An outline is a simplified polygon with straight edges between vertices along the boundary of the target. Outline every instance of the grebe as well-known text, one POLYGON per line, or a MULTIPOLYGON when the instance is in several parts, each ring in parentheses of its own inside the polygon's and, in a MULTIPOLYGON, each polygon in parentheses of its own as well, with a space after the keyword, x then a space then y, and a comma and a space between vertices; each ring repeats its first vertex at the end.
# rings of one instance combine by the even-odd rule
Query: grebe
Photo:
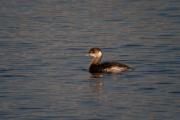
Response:
POLYGON ((102 55, 103 55, 101 49, 99 48, 91 48, 89 51, 89 56, 92 57, 92 61, 89 68, 89 72, 93 74, 100 73, 118 73, 122 72, 127 71, 130 67, 124 64, 113 62, 105 62, 101 63, 102 55))

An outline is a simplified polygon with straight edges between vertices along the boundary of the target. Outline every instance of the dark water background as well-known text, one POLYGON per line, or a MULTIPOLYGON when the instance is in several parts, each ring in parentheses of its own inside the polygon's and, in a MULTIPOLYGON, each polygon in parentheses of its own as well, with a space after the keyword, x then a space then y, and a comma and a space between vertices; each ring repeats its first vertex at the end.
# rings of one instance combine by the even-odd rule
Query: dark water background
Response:
POLYGON ((81 0, 0 0, 0 120, 179 120, 180 116, 180 4, 179 0, 81 0), (83 55, 92 47, 99 47, 103 49, 104 53, 104 60, 116 60, 119 62, 125 63, 135 68, 133 71, 115 75, 105 75, 100 78, 92 78, 87 69, 91 59, 83 55))

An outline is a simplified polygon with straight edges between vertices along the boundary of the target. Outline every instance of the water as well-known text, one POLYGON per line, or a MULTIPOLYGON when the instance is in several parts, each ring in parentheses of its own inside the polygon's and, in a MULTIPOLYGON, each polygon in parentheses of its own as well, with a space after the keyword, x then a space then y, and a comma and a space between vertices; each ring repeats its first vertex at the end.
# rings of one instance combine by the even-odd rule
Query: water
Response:
POLYGON ((180 54, 180 4, 179 0, 152 0, 154 1, 140 0, 136 1, 130 0, 111 0, 107 1, 103 0, 82 0, 77 1, 73 0, 16 0, 12 1, 8 0, 1 0, 0 3, 0 119, 3 120, 111 120, 178 120, 180 116, 180 54), (89 57, 84 56, 91 47, 100 47, 104 52, 104 60, 116 60, 131 66, 135 69, 129 72, 113 75, 105 75, 99 78, 94 78, 88 73, 89 57))

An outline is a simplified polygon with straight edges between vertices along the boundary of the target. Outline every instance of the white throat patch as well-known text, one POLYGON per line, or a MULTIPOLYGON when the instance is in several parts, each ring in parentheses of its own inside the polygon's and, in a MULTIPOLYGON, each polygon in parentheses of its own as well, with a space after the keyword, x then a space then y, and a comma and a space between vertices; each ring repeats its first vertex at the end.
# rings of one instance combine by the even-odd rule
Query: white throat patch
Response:
POLYGON ((97 57, 101 57, 102 56, 102 52, 97 52, 99 53, 95 56, 97 57))
POLYGON ((92 57, 101 57, 102 56, 102 52, 97 52, 99 53, 90 53, 89 55, 92 57))

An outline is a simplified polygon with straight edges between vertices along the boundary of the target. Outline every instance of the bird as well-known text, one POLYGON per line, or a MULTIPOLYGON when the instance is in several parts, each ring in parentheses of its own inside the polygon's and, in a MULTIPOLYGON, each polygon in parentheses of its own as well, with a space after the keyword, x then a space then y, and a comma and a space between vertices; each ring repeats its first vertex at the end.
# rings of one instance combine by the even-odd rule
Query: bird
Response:
POLYGON ((92 60, 89 67, 89 72, 93 74, 101 73, 99 74, 106 73, 119 73, 124 72, 130 69, 130 67, 128 65, 116 62, 103 62, 101 63, 102 58, 103 54, 101 49, 99 48, 91 48, 88 53, 89 56, 92 57, 92 60))

